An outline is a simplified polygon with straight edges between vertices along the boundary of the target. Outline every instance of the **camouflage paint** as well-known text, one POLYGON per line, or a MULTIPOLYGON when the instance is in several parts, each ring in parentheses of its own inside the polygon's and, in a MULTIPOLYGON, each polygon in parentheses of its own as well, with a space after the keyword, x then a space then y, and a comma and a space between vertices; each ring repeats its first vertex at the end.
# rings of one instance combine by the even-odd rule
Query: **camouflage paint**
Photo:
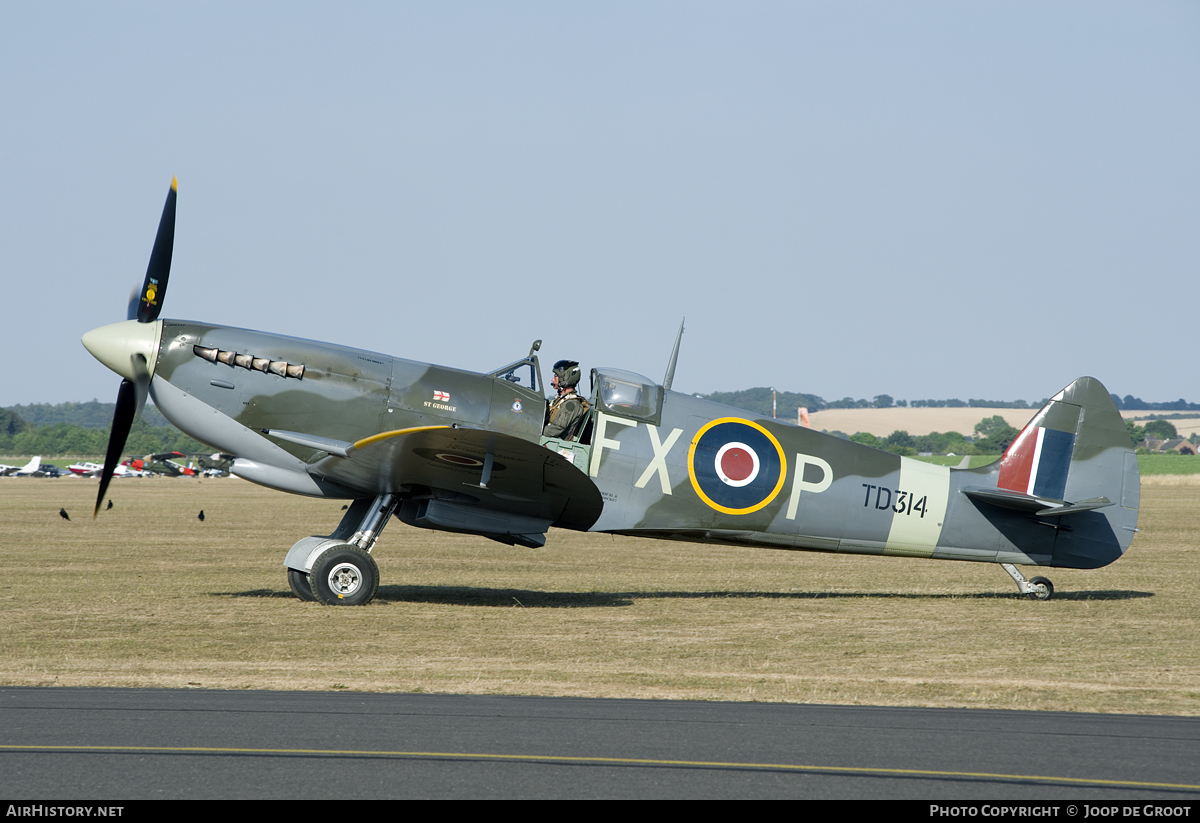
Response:
POLYGON ((1123 502, 1118 506, 1070 515, 1070 524, 973 501, 961 493, 962 487, 996 486, 1004 461, 973 471, 958 471, 891 454, 671 392, 664 400, 660 427, 599 412, 589 469, 607 504, 595 530, 722 543, 931 558, 1088 567, 1110 563, 1129 545, 1137 519, 1136 468, 1120 417, 1103 387, 1092 378, 1081 378, 1037 414, 1022 435, 1027 439, 1040 427, 1068 432, 1075 445, 1063 482, 1069 500, 1107 496, 1123 502), (697 448, 718 422, 734 420, 764 432, 782 451, 786 464, 779 489, 765 488, 760 499, 749 504, 723 505, 698 488, 695 467, 697 448))
POLYGON ((216 448, 241 455, 254 450, 260 476, 283 488, 364 497, 385 491, 406 495, 412 488, 482 510, 511 512, 596 531, 789 549, 1080 567, 1103 565, 1120 556, 1132 538, 1138 507, 1138 475, 1124 426, 1103 386, 1089 377, 1074 382, 1039 411, 1002 460, 985 468, 961 471, 927 464, 664 389, 631 373, 600 371, 641 386, 642 405, 605 407, 593 390, 591 421, 574 466, 551 450, 527 450, 538 442, 546 400, 530 389, 503 379, 321 343, 239 329, 164 320, 152 390, 162 390, 167 417, 216 448), (1068 501, 1108 497, 1113 506, 1059 516, 1011 509, 967 497, 963 488, 994 488, 1024 495, 1042 477, 1068 501), (301 379, 211 361, 197 354, 196 346, 239 353, 304 366, 301 379), (260 433, 264 428, 374 446, 344 457, 260 433), (489 451, 500 466, 486 488, 470 490, 489 451), (198 408, 230 420, 215 427, 198 408), (249 444, 249 436, 268 441, 270 448, 249 444))

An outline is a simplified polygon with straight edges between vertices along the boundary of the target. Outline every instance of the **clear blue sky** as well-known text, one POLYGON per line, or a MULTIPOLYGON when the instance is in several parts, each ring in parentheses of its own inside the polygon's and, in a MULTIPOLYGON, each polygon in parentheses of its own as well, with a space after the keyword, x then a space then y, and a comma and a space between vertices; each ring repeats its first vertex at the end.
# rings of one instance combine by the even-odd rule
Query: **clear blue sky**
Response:
POLYGON ((141 282, 171 175, 180 179, 173 274, 164 314, 319 339, 479 371, 522 357, 535 337, 544 338, 543 357, 626 368, 661 379, 680 317, 688 324, 674 387, 698 393, 763 385, 838 397, 1041 399, 1086 373, 1122 395, 1200 401, 1195 352, 1200 220, 1200 7, 1196 2, 638 2, 621 3, 6 3, 0 6, 0 261, 3 294, 0 405, 115 398, 119 381, 79 345, 84 330, 123 318, 130 288, 141 282))

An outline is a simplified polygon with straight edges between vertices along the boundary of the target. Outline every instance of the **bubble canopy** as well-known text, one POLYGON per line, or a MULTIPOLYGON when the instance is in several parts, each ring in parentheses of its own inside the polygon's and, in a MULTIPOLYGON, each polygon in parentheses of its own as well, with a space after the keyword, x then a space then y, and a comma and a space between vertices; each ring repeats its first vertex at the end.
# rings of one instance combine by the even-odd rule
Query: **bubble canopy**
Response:
POLYGON ((656 424, 661 412, 663 388, 650 379, 640 374, 618 369, 605 368, 592 370, 592 382, 597 406, 606 413, 656 424))

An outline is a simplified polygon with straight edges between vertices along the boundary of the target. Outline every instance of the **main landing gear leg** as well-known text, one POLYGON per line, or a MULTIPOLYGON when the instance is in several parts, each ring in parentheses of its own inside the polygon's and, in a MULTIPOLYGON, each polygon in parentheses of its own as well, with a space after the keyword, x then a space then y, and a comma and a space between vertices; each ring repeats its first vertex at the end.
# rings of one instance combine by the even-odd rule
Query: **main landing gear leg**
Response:
POLYGON ((285 559, 291 591, 301 600, 314 601, 327 605, 363 605, 374 599, 379 583, 378 567, 369 553, 399 502, 394 494, 382 494, 373 499, 360 499, 352 503, 333 535, 305 537, 293 546, 285 559))
POLYGON ((1026 594, 1037 600, 1043 601, 1048 600, 1053 596, 1054 588, 1050 580, 1044 577, 1037 577, 1027 580, 1015 566, 1004 562, 1002 567, 1015 581, 1021 594, 1026 594))

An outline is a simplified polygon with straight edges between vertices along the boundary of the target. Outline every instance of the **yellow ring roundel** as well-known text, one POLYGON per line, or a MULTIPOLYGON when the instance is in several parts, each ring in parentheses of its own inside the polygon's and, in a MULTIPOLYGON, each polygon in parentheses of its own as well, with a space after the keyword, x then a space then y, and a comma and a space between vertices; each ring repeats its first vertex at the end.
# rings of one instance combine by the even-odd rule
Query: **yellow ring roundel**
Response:
POLYGON ((737 418, 719 418, 702 426, 692 439, 688 457, 688 470, 692 485, 699 497, 710 507, 723 513, 739 515, 755 512, 769 504, 783 487, 787 472, 786 459, 780 443, 767 429, 757 423, 737 418))

